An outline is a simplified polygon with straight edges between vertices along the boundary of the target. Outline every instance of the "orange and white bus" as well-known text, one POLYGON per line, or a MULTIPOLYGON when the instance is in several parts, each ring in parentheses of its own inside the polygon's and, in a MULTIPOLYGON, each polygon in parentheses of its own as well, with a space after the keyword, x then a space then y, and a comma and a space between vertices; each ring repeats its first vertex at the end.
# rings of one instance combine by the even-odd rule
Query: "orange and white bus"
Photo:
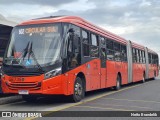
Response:
POLYGON ((113 87, 118 90, 122 85, 134 82, 141 81, 145 82, 146 79, 153 78, 158 76, 159 66, 157 53, 143 46, 134 43, 98 27, 88 22, 81 18, 73 16, 56 16, 50 17, 36 19, 24 22, 14 27, 8 47, 5 54, 2 69, 2 87, 3 93, 7 93, 22 94, 24 100, 29 101, 36 100, 38 95, 63 95, 68 96, 75 102, 77 102, 84 98, 85 92, 104 88, 113 87))

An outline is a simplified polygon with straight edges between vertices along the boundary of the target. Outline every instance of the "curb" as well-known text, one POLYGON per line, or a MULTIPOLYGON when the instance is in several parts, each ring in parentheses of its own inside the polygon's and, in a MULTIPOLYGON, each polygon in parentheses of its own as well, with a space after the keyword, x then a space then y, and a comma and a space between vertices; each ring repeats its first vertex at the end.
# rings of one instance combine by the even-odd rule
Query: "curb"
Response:
POLYGON ((22 101, 22 96, 16 95, 17 96, 12 96, 4 97, 0 98, 0 105, 12 103, 22 101))

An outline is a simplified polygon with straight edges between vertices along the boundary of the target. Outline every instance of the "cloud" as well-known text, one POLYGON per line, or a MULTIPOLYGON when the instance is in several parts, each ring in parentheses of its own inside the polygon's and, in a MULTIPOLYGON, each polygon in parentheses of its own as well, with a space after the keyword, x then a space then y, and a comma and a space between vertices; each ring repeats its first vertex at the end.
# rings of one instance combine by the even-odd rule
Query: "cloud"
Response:
POLYGON ((86 19, 91 22, 103 28, 119 35, 123 37, 128 40, 131 40, 140 44, 148 47, 156 51, 160 51, 159 44, 160 46, 160 40, 159 42, 160 36, 160 19, 160 5, 159 7, 160 1, 154 0, 135 0, 131 1, 125 0, 113 0, 115 1, 109 0, 105 0, 107 1, 101 0, 89 0, 85 3, 87 4, 91 4, 91 2, 94 6, 95 7, 85 10, 87 11, 81 11, 67 10, 63 9, 58 11, 53 14, 58 15, 62 15, 60 14, 67 15, 74 15, 79 16, 86 19))
POLYGON ((3 5, 7 5, 18 4, 16 3, 20 4, 18 3, 22 4, 35 5, 42 5, 53 6, 57 6, 70 3, 75 1, 73 0, 0 0, 0 4, 3 5))
POLYGON ((27 19, 41 17, 59 15, 72 15, 79 16, 87 20, 96 25, 103 27, 103 28, 119 35, 127 39, 127 40, 131 40, 149 47, 157 51, 160 51, 159 44, 160 46, 160 40, 159 42, 160 37, 159 32, 160 34, 160 27, 159 29, 160 23, 160 1, 158 0, 58 0, 4 0, 0 0, 0 12, 5 10, 4 14, 8 17, 14 17, 26 20, 27 19))

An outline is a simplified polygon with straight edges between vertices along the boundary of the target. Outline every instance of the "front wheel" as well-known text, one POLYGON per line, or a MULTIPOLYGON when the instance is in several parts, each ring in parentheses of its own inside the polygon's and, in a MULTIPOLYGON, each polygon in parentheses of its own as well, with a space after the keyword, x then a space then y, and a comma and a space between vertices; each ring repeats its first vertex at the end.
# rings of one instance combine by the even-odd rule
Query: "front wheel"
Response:
POLYGON ((75 81, 74 87, 74 91, 73 95, 70 96, 71 103, 72 102, 77 102, 81 101, 84 97, 85 93, 85 89, 83 88, 85 88, 81 78, 79 77, 77 77, 75 81))

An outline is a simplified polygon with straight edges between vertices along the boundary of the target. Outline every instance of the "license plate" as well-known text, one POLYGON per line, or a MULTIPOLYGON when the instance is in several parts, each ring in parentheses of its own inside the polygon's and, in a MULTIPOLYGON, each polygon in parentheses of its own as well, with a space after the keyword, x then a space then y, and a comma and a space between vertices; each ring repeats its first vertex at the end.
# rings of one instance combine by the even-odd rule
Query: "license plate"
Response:
POLYGON ((24 95, 29 94, 28 90, 19 90, 18 93, 22 95, 24 95))

